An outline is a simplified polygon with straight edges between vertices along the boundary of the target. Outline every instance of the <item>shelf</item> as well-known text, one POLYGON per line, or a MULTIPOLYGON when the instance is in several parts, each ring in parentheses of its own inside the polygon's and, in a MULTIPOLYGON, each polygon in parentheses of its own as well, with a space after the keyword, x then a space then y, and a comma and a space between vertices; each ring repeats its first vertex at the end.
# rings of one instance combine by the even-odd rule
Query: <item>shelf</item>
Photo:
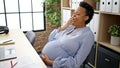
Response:
POLYGON ((98 41, 105 41, 103 42, 108 41, 109 41, 111 36, 110 35, 108 32, 110 26, 116 24, 116 25, 120 25, 120 15, 117 15, 105 14, 100 13, 100 17, 99 24, 100 22, 99 27, 100 27, 99 30, 98 41))
MULTIPOLYGON (((74 10, 72 11, 76 10, 69 7, 61 7, 61 9, 74 10)), ((99 13, 101 11, 97 10, 94 10, 95 13, 99 13)))
POLYGON ((120 13, 118 13, 106 12, 100 11, 100 13, 105 14, 115 15, 119 15, 120 17, 120 13))
POLYGON ((115 51, 119 53, 120 53, 120 45, 112 45, 108 42, 97 42, 102 45, 115 51))
POLYGON ((99 13, 101 11, 97 10, 94 10, 95 13, 99 13))
MULTIPOLYGON (((61 7, 61 9, 71 10, 74 11, 75 9, 68 7, 61 7)), ((101 11, 95 10, 94 11, 95 13, 99 13, 101 11)))
POLYGON ((70 0, 61 0, 61 7, 70 7, 70 0))
POLYGON ((62 7, 62 9, 72 10, 76 10, 69 7, 62 7))
MULTIPOLYGON (((120 54, 120 45, 111 45, 110 42, 110 37, 111 37, 109 33, 108 32, 109 27, 112 25, 117 24, 115 25, 120 25, 120 13, 105 12, 103 11, 98 10, 94 10, 94 14, 97 14, 99 18, 98 17, 98 21, 96 16, 95 19, 91 22, 95 22, 95 24, 91 24, 91 23, 87 26, 92 26, 91 31, 92 29, 95 33, 96 30, 98 35, 95 35, 97 39, 96 43, 98 47, 99 46, 102 46, 109 50, 110 50, 116 53, 120 54), (96 26, 96 22, 98 22, 98 26, 96 26), (98 29, 95 28, 98 27, 98 29), (98 45, 99 44, 101 45, 98 45)), ((65 16, 66 16, 66 13, 63 14, 63 10, 67 10, 70 11, 71 15, 72 15, 75 9, 72 9, 72 2, 71 4, 72 0, 61 0, 61 5, 62 15, 60 16, 62 16, 62 25, 63 23, 63 19, 65 16), (64 14, 65 15, 63 18, 62 14, 63 16, 64 14)), ((95 54, 96 52, 95 57, 96 57, 95 60, 95 65, 94 65, 90 63, 87 64, 93 68, 96 68, 97 60, 98 60, 97 57, 98 51, 97 53, 98 49, 96 46, 96 50, 95 54)), ((82 0, 88 3, 95 9, 96 5, 94 1, 92 0, 82 0)))

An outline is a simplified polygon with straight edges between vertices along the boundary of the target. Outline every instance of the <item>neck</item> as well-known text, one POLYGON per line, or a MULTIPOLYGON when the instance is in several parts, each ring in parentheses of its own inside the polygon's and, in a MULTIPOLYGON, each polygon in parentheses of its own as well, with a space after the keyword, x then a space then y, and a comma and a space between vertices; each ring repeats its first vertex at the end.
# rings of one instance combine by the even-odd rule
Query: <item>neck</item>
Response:
POLYGON ((78 28, 83 28, 87 26, 84 24, 82 24, 77 26, 76 25, 75 29, 78 28))

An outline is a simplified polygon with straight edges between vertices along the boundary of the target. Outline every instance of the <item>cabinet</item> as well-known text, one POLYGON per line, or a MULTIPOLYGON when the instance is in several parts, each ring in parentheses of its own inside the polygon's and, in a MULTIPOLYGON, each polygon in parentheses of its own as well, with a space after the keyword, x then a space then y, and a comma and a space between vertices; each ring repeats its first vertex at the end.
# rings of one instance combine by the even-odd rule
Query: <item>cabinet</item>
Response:
POLYGON ((120 57, 119 53, 114 52, 114 51, 102 46, 99 46, 98 49, 98 55, 97 68, 118 68, 119 66, 120 57))
MULTIPOLYGON (((92 53, 90 54, 88 66, 85 68, 120 68, 120 60, 115 58, 116 53, 119 58, 120 56, 120 45, 116 46, 110 44, 110 33, 109 35, 108 30, 109 26, 116 24, 116 25, 120 25, 120 11, 119 13, 109 12, 104 11, 105 5, 100 5, 101 6, 103 7, 99 7, 103 9, 101 11, 101 9, 96 11, 95 9, 95 13, 92 21, 91 22, 91 23, 93 22, 96 23, 97 21, 97 24, 89 24, 86 26, 89 26, 95 35, 95 40, 96 44, 95 49, 92 49, 92 53), (110 60, 106 59, 106 57, 110 59, 111 61, 112 62, 108 63, 105 61, 109 61, 110 60), (111 54, 108 54, 109 53, 111 54), (89 66, 91 67, 88 67, 89 66)), ((78 7, 79 2, 81 1, 85 1, 89 3, 94 9, 96 8, 94 0, 61 0, 61 25, 65 25, 63 24, 66 23, 68 19, 72 16, 72 14, 74 11, 76 7, 78 7)), ((110 1, 108 0, 100 0, 101 4, 103 4, 102 2, 104 2, 104 4, 107 3, 104 1, 110 1)), ((107 7, 106 9, 108 9, 107 7)), ((114 3, 114 0, 113 1, 114 3)))

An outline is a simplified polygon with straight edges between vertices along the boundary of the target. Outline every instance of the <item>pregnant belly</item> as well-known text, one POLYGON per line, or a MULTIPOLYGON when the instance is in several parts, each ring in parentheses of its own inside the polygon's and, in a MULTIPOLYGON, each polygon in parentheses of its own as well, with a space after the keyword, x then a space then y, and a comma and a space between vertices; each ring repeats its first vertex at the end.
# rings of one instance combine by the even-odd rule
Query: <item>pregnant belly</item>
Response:
POLYGON ((67 57, 68 56, 67 53, 59 46, 61 45, 59 41, 50 41, 52 42, 48 42, 45 46, 42 51, 42 53, 44 53, 52 60, 54 60, 58 57, 67 57))

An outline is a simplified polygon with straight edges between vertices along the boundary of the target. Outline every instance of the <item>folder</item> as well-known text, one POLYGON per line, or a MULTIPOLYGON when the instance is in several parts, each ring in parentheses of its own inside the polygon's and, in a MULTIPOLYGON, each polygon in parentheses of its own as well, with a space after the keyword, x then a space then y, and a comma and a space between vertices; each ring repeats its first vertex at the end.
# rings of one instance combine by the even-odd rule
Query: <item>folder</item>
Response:
POLYGON ((112 11, 114 13, 120 13, 120 0, 113 0, 113 4, 112 11))
POLYGON ((105 11, 108 12, 112 12, 112 3, 113 5, 112 1, 114 0, 107 0, 106 4, 106 8, 105 11))
POLYGON ((100 11, 105 11, 106 7, 106 4, 107 0, 100 0, 100 11))
POLYGON ((71 10, 67 9, 64 9, 62 10, 63 14, 62 12, 62 17, 63 21, 62 19, 62 25, 63 25, 68 21, 71 16, 71 10))
POLYGON ((94 31, 95 41, 99 40, 98 39, 98 34, 99 22, 99 14, 95 13, 94 16, 94 31))
POLYGON ((84 1, 82 0, 76 0, 76 8, 78 8, 81 1, 84 1))
POLYGON ((98 33, 99 23, 99 14, 95 13, 94 14, 93 19, 91 20, 89 24, 87 24, 87 27, 91 27, 90 28, 92 31, 95 37, 95 41, 97 41, 98 37, 98 33))
POLYGON ((71 3, 72 1, 71 6, 72 4, 72 9, 76 9, 76 1, 78 0, 72 0, 71 3))

